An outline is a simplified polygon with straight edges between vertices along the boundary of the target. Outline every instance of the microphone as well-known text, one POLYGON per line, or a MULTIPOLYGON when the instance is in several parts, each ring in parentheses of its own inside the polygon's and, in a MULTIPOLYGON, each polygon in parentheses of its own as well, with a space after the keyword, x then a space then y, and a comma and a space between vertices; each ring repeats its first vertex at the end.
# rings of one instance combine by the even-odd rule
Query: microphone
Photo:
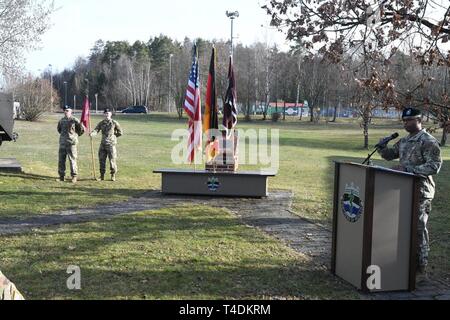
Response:
POLYGON ((392 136, 386 137, 375 146, 375 148, 379 148, 384 146, 388 144, 390 141, 395 139, 399 137, 399 134, 397 133, 393 133, 395 134, 390 135, 392 136))

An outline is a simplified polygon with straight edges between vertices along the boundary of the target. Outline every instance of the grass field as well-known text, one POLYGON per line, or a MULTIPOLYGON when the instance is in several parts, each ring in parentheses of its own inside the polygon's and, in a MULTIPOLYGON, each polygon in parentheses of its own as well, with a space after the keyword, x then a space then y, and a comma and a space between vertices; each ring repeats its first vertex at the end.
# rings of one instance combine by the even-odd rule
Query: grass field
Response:
MULTIPOLYGON (((354 291, 337 282, 325 272, 310 271, 308 259, 253 229, 246 228, 227 212, 200 207, 186 207, 181 214, 170 209, 141 213, 104 222, 82 224, 39 230, 26 235, 0 238, 0 269, 25 288, 29 298, 220 298, 264 297, 321 298, 354 297, 354 291), (79 293, 68 292, 64 289, 67 276, 59 266, 79 263, 85 267, 87 282, 86 287, 79 293)), ((18 122, 15 129, 21 135, 18 143, 5 143, 0 149, 0 158, 16 157, 22 164, 25 174, 0 174, 0 218, 24 218, 69 208, 87 207, 102 203, 120 201, 149 190, 160 188, 160 176, 151 173, 154 169, 176 167, 170 161, 171 149, 179 142, 170 141, 173 130, 186 128, 186 121, 162 115, 116 117, 126 133, 118 142, 119 166, 118 183, 91 181, 89 138, 80 137, 79 160, 81 182, 76 185, 57 182, 57 160, 58 138, 56 130, 57 116, 51 115, 37 123, 18 122)), ((343 122, 316 125, 297 121, 273 123, 256 120, 250 123, 239 122, 239 129, 271 128, 280 130, 280 167, 278 176, 270 181, 270 188, 291 190, 295 193, 294 210, 299 215, 329 226, 331 221, 334 169, 333 160, 347 159, 361 162, 367 155, 367 150, 362 149, 362 133, 357 123, 343 122)), ((447 212, 450 205, 450 148, 443 148, 444 164, 442 171, 436 178, 438 188, 430 223, 432 246, 431 265, 436 275, 450 279, 450 217, 447 212)), ((371 130, 371 145, 395 131, 404 132, 400 123, 375 122, 371 130)), ((390 166, 375 155, 375 162, 390 166)), ((251 165, 241 169, 255 169, 251 165)))

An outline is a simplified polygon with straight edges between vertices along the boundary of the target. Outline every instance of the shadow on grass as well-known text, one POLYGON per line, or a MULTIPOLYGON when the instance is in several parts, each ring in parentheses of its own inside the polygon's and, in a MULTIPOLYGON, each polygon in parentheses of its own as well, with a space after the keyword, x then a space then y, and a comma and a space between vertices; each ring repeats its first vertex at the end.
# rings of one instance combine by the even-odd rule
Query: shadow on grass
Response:
POLYGON ((0 173, 0 177, 11 178, 17 178, 31 180, 41 180, 39 181, 52 180, 54 181, 59 177, 55 176, 53 177, 26 173, 0 173))
POLYGON ((206 267, 197 261, 185 263, 183 267, 170 268, 170 266, 156 267, 157 270, 132 271, 132 267, 100 268, 81 268, 82 278, 82 290, 76 291, 67 290, 66 284, 68 276, 64 268, 57 271, 45 271, 36 275, 16 269, 14 280, 27 299, 32 300, 63 299, 96 300, 103 299, 107 300, 120 299, 169 299, 195 300, 208 299, 243 299, 252 298, 267 299, 280 297, 303 300, 308 299, 333 299, 357 298, 356 292, 348 285, 340 284, 325 272, 297 266, 283 267, 279 264, 268 267, 260 266, 255 268, 254 263, 264 264, 271 264, 266 261, 243 262, 238 265, 228 267, 222 263, 206 267), (27 289, 27 284, 32 284, 32 289, 27 289), (130 271, 119 271, 124 269, 130 269, 130 271))
POLYGON ((70 196, 74 196, 82 194, 87 194, 94 197, 103 197, 107 199, 117 195, 120 196, 132 197, 136 197, 145 194, 145 192, 148 192, 148 189, 124 189, 106 188, 102 189, 96 188, 78 187, 75 185, 70 185, 68 186, 61 186, 60 188, 62 193, 57 193, 53 190, 54 191, 26 191, 22 190, 18 192, 13 190, 4 191, 0 190, 0 196, 17 196, 17 195, 30 197, 37 196, 42 196, 55 197, 61 201, 61 195, 64 195, 66 197, 70 196))
POLYGON ((22 236, 24 240, 20 245, 16 240, 6 247, 9 252, 21 252, 22 256, 13 263, 6 264, 3 271, 10 276, 28 299, 113 299, 130 297, 136 299, 154 298, 185 299, 205 298, 220 299, 240 299, 248 297, 270 297, 323 298, 350 296, 354 293, 351 288, 334 278, 325 270, 319 270, 300 256, 286 255, 286 251, 275 253, 276 247, 265 237, 242 226, 237 219, 214 216, 205 219, 205 212, 184 217, 177 215, 152 216, 151 214, 122 217, 105 222, 70 226, 68 231, 47 229, 32 237, 22 236), (81 269, 82 291, 69 291, 66 286, 68 275, 65 271, 69 265, 78 265, 81 269))

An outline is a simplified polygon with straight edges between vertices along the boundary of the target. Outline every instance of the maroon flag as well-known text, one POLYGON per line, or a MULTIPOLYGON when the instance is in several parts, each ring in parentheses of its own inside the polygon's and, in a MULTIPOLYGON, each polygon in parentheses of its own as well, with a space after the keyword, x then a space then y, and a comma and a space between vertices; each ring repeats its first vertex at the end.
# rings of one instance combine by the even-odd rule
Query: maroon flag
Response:
POLYGON ((84 127, 86 130, 90 129, 90 125, 89 127, 90 121, 90 105, 88 96, 86 96, 84 100, 81 118, 80 122, 84 127))
POLYGON ((238 119, 238 115, 236 102, 237 98, 236 87, 236 83, 234 71, 233 66, 233 60, 230 56, 230 60, 228 76, 229 83, 228 88, 225 99, 224 109, 223 124, 224 127, 229 130, 234 129, 237 123, 238 119))

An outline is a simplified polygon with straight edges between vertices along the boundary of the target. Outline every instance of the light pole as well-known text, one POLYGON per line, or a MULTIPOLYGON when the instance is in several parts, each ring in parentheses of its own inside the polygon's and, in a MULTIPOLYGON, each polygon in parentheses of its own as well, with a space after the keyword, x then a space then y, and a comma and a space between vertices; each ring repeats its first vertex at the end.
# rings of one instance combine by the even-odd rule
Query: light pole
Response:
POLYGON ((238 18, 239 16, 239 12, 237 11, 232 12, 228 11, 226 11, 226 15, 231 21, 231 38, 230 51, 230 55, 233 56, 233 39, 234 23, 234 19, 238 18))
POLYGON ((266 107, 267 111, 269 109, 270 99, 270 90, 269 71, 269 53, 268 34, 268 27, 266 27, 263 25, 261 25, 262 28, 266 28, 266 91, 265 89, 266 97, 266 107))
POLYGON ((62 82, 64 83, 65 90, 65 94, 64 107, 68 106, 67 105, 67 81, 62 82))
POLYGON ((96 115, 98 112, 98 93, 95 94, 96 106, 96 115))
POLYGON ((53 111, 53 81, 52 68, 52 64, 47 65, 49 66, 50 72, 50 105, 51 103, 50 109, 52 113, 53 111))
POLYGON ((172 73, 172 62, 173 54, 170 54, 169 57, 169 84, 168 101, 168 105, 169 113, 171 113, 171 91, 172 73))
POLYGON ((91 106, 89 99, 89 79, 85 78, 84 80, 86 83, 86 91, 85 95, 87 100, 89 104, 89 110, 91 106))

